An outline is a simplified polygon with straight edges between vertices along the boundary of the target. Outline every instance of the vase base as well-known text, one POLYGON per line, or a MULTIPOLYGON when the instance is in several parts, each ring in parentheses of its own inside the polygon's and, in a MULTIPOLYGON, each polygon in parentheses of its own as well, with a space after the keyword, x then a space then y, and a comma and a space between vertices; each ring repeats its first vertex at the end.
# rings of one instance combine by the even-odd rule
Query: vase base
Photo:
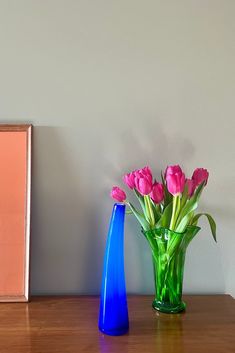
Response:
POLYGON ((184 311, 186 307, 186 305, 183 301, 177 305, 175 306, 169 305, 165 303, 160 302, 156 300, 154 300, 152 304, 153 309, 164 313, 178 313, 184 311))

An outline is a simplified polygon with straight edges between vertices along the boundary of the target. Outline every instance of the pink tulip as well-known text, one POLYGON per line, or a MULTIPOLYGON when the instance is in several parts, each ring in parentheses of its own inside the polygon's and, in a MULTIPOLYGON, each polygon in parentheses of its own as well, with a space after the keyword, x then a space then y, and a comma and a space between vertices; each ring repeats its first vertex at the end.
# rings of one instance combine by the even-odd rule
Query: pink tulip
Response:
POLYGON ((164 198, 164 189, 162 184, 157 182, 156 181, 153 185, 152 190, 150 194, 150 196, 155 203, 158 204, 162 202, 164 198))
POLYGON ((113 199, 118 201, 120 202, 124 202, 126 199, 126 193, 120 188, 116 186, 114 186, 111 191, 110 195, 113 199))
POLYGON ((145 178, 138 178, 136 181, 136 188, 141 195, 146 195, 150 194, 150 193, 152 189, 152 184, 150 184, 148 180, 145 178))
POLYGON ((192 196, 195 190, 195 185, 193 180, 191 179, 186 179, 186 184, 188 187, 188 193, 189 197, 193 197, 192 196))
POLYGON ((133 172, 135 176, 135 177, 139 178, 143 177, 141 178, 145 178, 150 182, 148 183, 152 183, 152 174, 151 169, 147 166, 143 168, 135 171, 133 172))
POLYGON ((174 165, 172 166, 168 166, 166 169, 165 173, 165 177, 166 179, 168 175, 170 175, 178 173, 180 173, 178 174, 182 173, 182 170, 180 166, 178 165, 174 165))
POLYGON ((135 186, 139 193, 143 195, 149 195, 152 190, 152 173, 149 167, 144 167, 146 168, 140 169, 134 172, 135 178, 135 186))
POLYGON ((179 165, 174 165, 176 166, 168 166, 165 173, 165 176, 167 184, 168 191, 173 195, 175 196, 180 194, 183 192, 185 184, 185 175, 179 165))
POLYGON ((202 168, 197 168, 193 173, 192 180, 194 181, 195 187, 199 186, 201 183, 205 181, 205 184, 207 184, 208 176, 209 178, 209 173, 206 169, 202 168))
POLYGON ((135 172, 131 172, 131 173, 124 175, 123 180, 126 185, 131 189, 133 189, 135 186, 135 172))
POLYGON ((149 177, 152 182, 152 172, 150 168, 150 167, 147 166, 145 167, 144 168, 139 170, 141 173, 147 177, 149 177))

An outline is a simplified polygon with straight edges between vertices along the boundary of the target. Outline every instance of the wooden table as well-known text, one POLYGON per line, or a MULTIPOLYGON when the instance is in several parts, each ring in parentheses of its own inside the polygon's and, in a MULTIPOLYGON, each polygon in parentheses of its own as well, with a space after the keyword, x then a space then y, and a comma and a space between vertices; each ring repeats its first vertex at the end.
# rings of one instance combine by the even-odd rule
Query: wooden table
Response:
POLYGON ((22 303, 0 304, 0 353, 8 352, 25 353, 78 353, 83 352, 92 353, 96 352, 105 353, 130 353, 134 352, 147 353, 179 353, 211 353, 235 353, 235 301, 229 295, 218 295, 214 296, 184 296, 188 306, 186 313, 176 314, 166 314, 155 312, 151 309, 152 296, 131 296, 128 300, 129 306, 130 330, 127 335, 116 337, 107 336, 100 333, 97 328, 97 319, 100 300, 96 297, 81 296, 77 297, 34 297, 29 304, 22 303))

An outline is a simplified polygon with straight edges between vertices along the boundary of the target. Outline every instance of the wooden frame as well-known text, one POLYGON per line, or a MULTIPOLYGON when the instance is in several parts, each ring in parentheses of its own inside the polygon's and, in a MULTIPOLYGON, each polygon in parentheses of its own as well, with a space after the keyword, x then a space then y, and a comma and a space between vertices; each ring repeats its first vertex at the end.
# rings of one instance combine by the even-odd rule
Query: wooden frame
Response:
MULTIPOLYGON (((6 243, 10 238, 9 243, 10 245, 4 243, 4 233, 2 236, 3 249, 8 246, 8 250, 14 250, 14 252, 9 253, 10 259, 5 253, 6 263, 10 263, 9 270, 6 270, 7 266, 2 266, 2 273, 0 268, 0 302, 27 302, 29 299, 29 274, 30 252, 30 217, 31 195, 31 149, 32 125, 27 124, 13 125, 0 124, 0 148, 5 148, 1 147, 1 134, 6 132, 14 134, 3 135, 2 140, 7 141, 8 135, 11 142, 12 141, 16 140, 16 135, 19 138, 21 149, 23 151, 20 160, 24 158, 25 153, 25 160, 22 169, 22 173, 23 177, 16 181, 12 186, 14 190, 18 185, 22 188, 20 195, 23 196, 20 200, 22 209, 16 217, 16 224, 14 232, 14 236, 9 233, 10 228, 2 228, 8 230, 8 234, 6 234, 6 243), (20 270, 20 274, 22 274, 22 279, 18 277, 17 270, 19 274, 18 266, 14 265, 14 261, 18 261, 20 259, 20 270), (15 244, 11 243, 18 235, 19 233, 19 239, 15 244), (26 133, 18 136, 14 133, 26 133), (17 246, 21 248, 17 255, 17 246), (10 280, 13 285, 7 285, 10 280), (21 229, 18 234, 17 229, 21 229), (20 283, 17 289, 17 283, 20 283), (2 283, 5 285, 1 288, 2 283), (12 266, 13 270, 10 270, 12 266), (8 274, 9 278, 7 279, 8 274)), ((6 151, 1 151, 0 158, 3 156, 4 162, 2 163, 6 163, 6 151)), ((14 203, 14 197, 17 200, 13 190, 9 197, 13 197, 12 205, 14 203)), ((12 174, 8 180, 6 176, 4 180, 11 182, 12 174)), ((15 155, 17 159, 17 149, 14 145, 15 155)), ((3 224, 5 215, 6 212, 2 212, 3 224)), ((15 158, 11 152, 11 161, 15 158)), ((12 217, 10 211, 8 211, 8 217, 12 217)), ((14 162, 12 169, 16 168, 14 162)), ((18 158, 15 163, 20 163, 18 158)), ((8 142, 2 142, 8 146, 8 142)), ((13 182, 14 180, 14 175, 18 175, 13 173, 13 182)), ((7 190, 11 190, 9 185, 7 190)), ((0 252, 1 250, 1 242, 0 244, 0 252)), ((11 168, 9 168, 10 172, 11 173, 11 168)), ((2 207, 4 207, 4 202, 2 207)))

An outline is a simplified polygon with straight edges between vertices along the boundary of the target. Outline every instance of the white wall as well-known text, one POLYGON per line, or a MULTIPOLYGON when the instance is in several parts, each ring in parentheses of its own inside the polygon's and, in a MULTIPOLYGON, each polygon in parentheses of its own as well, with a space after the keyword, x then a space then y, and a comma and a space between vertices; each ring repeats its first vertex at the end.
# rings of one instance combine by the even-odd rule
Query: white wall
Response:
MULTIPOLYGON (((95 293, 99 291, 102 268, 102 259, 112 204, 108 194, 111 186, 119 182, 124 172, 149 164, 157 174, 166 164, 181 163, 189 174, 197 166, 207 167, 211 173, 209 183, 201 201, 201 210, 207 210, 216 218, 218 226, 218 245, 213 242, 206 222, 202 222, 203 230, 193 242, 188 251, 185 276, 185 292, 196 293, 235 293, 235 220, 235 178, 234 155, 235 109, 234 100, 235 78, 235 2, 231 0, 183 0, 179 1, 139 0, 68 0, 26 1, 0 0, 0 117, 2 122, 30 122, 34 124, 32 212, 32 256, 31 285, 33 293, 95 293)), ((126 264, 127 286, 130 293, 149 293, 153 291, 153 281, 150 251, 144 240, 138 236, 139 229, 134 219, 128 218, 126 228, 126 264)))

